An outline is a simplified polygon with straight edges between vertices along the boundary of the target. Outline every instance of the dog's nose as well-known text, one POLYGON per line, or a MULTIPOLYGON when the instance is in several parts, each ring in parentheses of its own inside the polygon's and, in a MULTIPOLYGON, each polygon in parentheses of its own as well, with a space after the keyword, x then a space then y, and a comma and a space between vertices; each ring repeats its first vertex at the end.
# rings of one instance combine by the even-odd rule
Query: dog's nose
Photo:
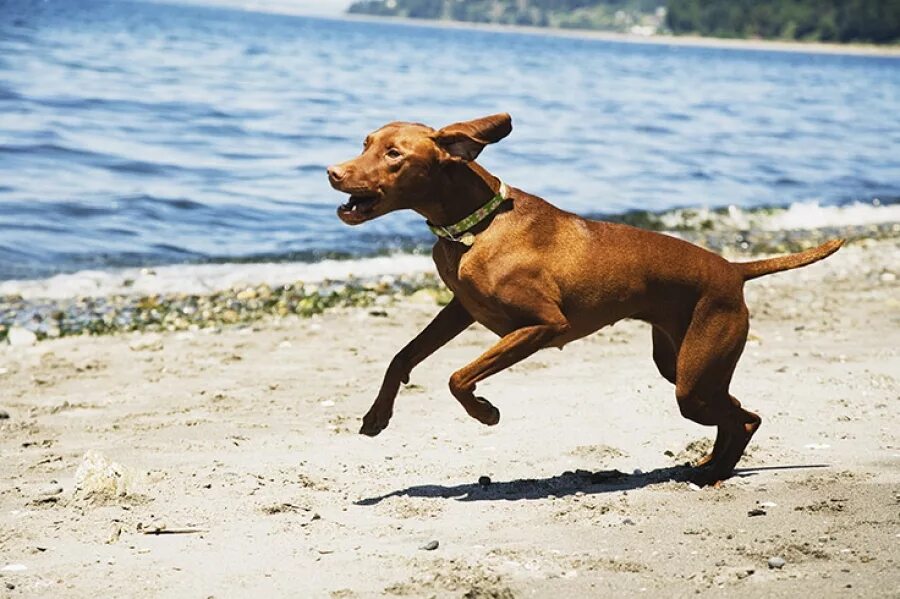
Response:
POLYGON ((329 180, 333 183, 339 182, 345 175, 345 171, 339 166, 331 166, 327 168, 327 172, 329 180))

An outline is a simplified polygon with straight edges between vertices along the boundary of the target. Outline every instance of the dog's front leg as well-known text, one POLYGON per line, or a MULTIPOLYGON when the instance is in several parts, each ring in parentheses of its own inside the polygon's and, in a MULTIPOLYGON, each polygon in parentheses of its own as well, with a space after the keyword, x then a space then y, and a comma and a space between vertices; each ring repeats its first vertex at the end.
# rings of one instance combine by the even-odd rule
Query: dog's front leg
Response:
POLYGON ((400 351, 392 360, 385 374, 381 388, 376 399, 364 418, 360 433, 370 436, 377 435, 386 428, 392 415, 394 402, 401 383, 407 383, 412 369, 431 354, 454 338, 473 323, 474 319, 455 297, 448 305, 444 307, 426 328, 400 351))
POLYGON ((500 417, 499 410, 485 399, 474 395, 477 382, 509 367, 547 346, 550 342, 566 332, 570 326, 562 319, 558 323, 535 325, 521 328, 503 337, 500 341, 474 361, 453 374, 449 384, 451 392, 462 405, 470 416, 487 425, 496 425, 500 417))

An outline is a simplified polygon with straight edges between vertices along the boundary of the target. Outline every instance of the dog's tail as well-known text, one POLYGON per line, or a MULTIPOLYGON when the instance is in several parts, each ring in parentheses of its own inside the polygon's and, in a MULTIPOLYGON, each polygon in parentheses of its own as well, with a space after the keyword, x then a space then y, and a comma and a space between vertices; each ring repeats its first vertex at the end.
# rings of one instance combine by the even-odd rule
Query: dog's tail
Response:
POLYGON ((802 252, 756 261, 734 264, 742 274, 745 281, 777 272, 801 267, 826 258, 838 250, 844 243, 845 239, 834 239, 814 248, 802 252))

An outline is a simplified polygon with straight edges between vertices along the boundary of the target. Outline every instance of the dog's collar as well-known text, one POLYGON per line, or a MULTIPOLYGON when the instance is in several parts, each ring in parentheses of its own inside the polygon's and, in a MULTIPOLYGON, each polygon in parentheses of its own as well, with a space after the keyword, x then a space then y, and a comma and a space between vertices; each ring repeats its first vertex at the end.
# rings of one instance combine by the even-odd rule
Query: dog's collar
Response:
POLYGON ((475 235, 468 231, 481 222, 497 209, 502 202, 507 199, 508 191, 506 184, 501 181, 498 193, 484 205, 468 216, 453 225, 443 226, 437 226, 427 221, 428 227, 436 236, 458 242, 470 247, 475 242, 475 235))

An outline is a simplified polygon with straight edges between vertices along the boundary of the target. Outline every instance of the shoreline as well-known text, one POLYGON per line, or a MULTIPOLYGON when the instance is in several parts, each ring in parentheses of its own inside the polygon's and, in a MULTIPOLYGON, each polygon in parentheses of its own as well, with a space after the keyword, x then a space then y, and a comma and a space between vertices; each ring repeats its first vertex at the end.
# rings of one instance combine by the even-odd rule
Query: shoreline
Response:
POLYGON ((846 44, 826 42, 810 42, 750 39, 721 38, 691 35, 680 36, 672 35, 661 35, 642 36, 633 34, 584 29, 569 29, 515 25, 506 25, 445 20, 418 19, 403 17, 345 14, 338 17, 309 16, 329 20, 343 20, 363 22, 388 23, 407 26, 415 26, 445 29, 464 29, 496 33, 533 35, 632 44, 657 45, 677 47, 693 47, 732 50, 764 51, 888 58, 900 58, 900 44, 885 46, 873 44, 854 43, 846 44))
MULTIPOLYGON (((415 275, 434 271, 429 252, 434 239, 428 234, 415 243, 399 248, 334 258, 306 260, 269 258, 250 259, 239 256, 221 260, 146 264, 126 267, 101 265, 85 269, 61 269, 49 275, 0 279, 0 301, 16 295, 26 299, 57 299, 167 293, 206 294, 238 286, 265 284, 273 286, 293 283, 369 279, 385 276, 415 275)), ((835 206, 823 206, 815 202, 798 202, 785 207, 683 207, 658 211, 636 210, 613 214, 585 214, 586 218, 628 225, 677 236, 716 252, 739 258, 759 254, 773 254, 801 251, 837 236, 853 242, 863 239, 882 239, 900 236, 900 203, 876 202, 856 202, 835 206)))
MULTIPOLYGON (((216 330, 233 326, 255 326, 260 322, 298 316, 306 319, 336 308, 365 308, 380 314, 383 306, 410 296, 443 306, 452 296, 435 273, 430 257, 418 253, 340 262, 235 265, 231 264, 187 265, 111 272, 87 271, 40 280, 0 283, 0 345, 31 345, 44 340, 86 335, 105 335, 140 332, 164 332, 216 330)), ((712 250, 730 260, 740 261, 804 250, 836 238, 846 239, 849 252, 862 252, 874 245, 889 249, 900 243, 900 223, 890 223, 875 227, 824 228, 800 232, 787 230, 774 237, 760 236, 760 232, 737 231, 719 232, 681 231, 666 232, 712 250)), ((884 276, 896 278, 897 273, 888 269, 884 276)))

